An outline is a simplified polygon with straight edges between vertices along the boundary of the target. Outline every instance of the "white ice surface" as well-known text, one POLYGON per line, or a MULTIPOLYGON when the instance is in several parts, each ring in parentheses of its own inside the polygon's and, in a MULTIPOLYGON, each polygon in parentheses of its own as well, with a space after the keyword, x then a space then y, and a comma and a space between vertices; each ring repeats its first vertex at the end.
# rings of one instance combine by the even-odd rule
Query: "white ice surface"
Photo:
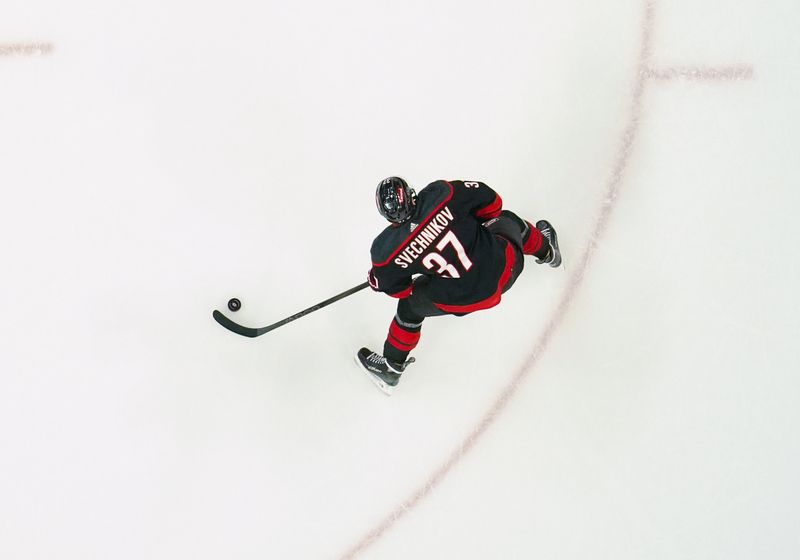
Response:
POLYGON ((355 549, 359 558, 560 559, 790 559, 800 557, 800 380, 799 260, 800 5, 797 0, 655 1, 649 63, 657 68, 753 67, 751 80, 646 80, 636 133, 605 230, 592 239, 631 119, 646 2, 639 0, 247 2, 11 0, 0 6, 0 44, 49 41, 56 49, 49 55, 0 57, 0 559, 340 559, 355 549), (380 348, 395 302, 365 291, 256 340, 236 337, 212 322, 211 311, 237 295, 245 306, 233 317, 252 326, 272 322, 364 281, 369 245, 382 226, 371 196, 379 178, 401 173, 419 187, 436 178, 482 179, 499 190, 509 208, 533 220, 547 216, 558 228, 565 259, 563 271, 530 265, 500 307, 470 317, 427 320, 415 364, 389 399, 355 369, 350 356, 362 345, 380 348), (557 309, 589 248, 592 258, 564 307, 557 309), (557 327, 541 345, 547 324, 557 327))

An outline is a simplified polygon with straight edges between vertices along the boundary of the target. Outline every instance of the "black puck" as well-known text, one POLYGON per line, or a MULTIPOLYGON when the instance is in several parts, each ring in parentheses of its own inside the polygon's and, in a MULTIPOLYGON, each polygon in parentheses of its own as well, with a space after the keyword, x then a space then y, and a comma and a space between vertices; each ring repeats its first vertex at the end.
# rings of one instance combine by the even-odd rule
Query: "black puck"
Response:
POLYGON ((240 300, 236 298, 233 298, 228 301, 228 309, 233 312, 237 311, 241 308, 241 304, 240 300))

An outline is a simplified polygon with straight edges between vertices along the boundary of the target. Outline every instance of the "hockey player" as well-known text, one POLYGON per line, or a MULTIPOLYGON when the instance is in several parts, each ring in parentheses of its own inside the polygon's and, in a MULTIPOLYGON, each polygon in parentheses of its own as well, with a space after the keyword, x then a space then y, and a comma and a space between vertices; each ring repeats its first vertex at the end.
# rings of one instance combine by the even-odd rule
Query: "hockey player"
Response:
POLYGON ((409 354, 419 343, 424 318, 449 314, 461 316, 498 305, 503 293, 510 289, 523 269, 523 255, 534 255, 539 263, 557 267, 562 263, 556 232, 547 220, 539 220, 535 227, 508 210, 503 210, 501 197, 487 185, 478 181, 434 181, 417 194, 403 178, 389 177, 379 183, 375 195, 378 212, 391 223, 374 241, 371 250, 372 266, 367 277, 371 288, 399 299, 396 315, 391 322, 382 355, 362 347, 357 354, 357 362, 386 394, 390 394, 408 365, 415 361, 409 354))

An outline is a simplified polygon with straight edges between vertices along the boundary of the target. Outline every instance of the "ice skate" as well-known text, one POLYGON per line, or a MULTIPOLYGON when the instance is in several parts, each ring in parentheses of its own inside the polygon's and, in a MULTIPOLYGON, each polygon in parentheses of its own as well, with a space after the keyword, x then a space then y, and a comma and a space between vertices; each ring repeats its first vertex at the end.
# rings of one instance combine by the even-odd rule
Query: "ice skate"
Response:
POLYGON ((550 250, 544 258, 538 259, 535 261, 540 264, 548 264, 554 268, 559 267, 562 261, 560 250, 558 244, 557 234, 553 226, 547 220, 541 220, 536 223, 536 227, 549 242, 550 246, 550 250))
POLYGON ((356 355, 356 363, 385 394, 390 395, 399 382, 401 375, 408 365, 414 362, 415 358, 409 358, 404 363, 400 363, 389 361, 383 356, 366 348, 361 348, 356 355))

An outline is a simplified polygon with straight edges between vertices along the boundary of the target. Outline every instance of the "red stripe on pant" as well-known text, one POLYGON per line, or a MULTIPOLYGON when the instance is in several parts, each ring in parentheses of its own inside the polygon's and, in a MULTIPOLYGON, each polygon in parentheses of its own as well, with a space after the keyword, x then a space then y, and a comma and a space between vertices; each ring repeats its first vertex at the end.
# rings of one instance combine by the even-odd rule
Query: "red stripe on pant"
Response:
POLYGON ((390 325, 387 341, 390 345, 402 352, 406 353, 412 351, 417 345, 421 336, 421 331, 416 331, 416 332, 405 329, 398 324, 396 319, 394 319, 390 325))

